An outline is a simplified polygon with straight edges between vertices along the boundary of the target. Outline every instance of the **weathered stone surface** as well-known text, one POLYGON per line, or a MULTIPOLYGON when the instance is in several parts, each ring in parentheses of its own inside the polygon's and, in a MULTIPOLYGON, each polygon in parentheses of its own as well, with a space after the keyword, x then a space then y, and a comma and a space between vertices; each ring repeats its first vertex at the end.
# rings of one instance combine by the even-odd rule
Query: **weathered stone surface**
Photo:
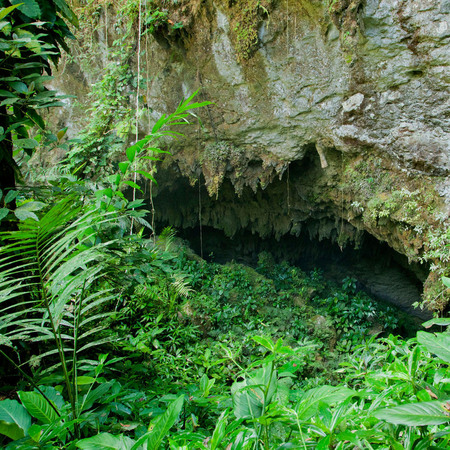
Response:
MULTIPOLYGON (((161 114, 172 111, 181 98, 200 88, 202 98, 213 101, 214 105, 199 112, 203 125, 202 134, 192 126, 187 138, 172 145, 173 158, 166 160, 160 173, 158 195, 173 190, 178 177, 185 176, 193 183, 203 175, 210 194, 216 196, 228 178, 239 196, 249 186, 255 193, 255 207, 235 206, 228 190, 204 207, 203 224, 225 229, 231 235, 239 228, 249 228, 260 235, 293 233, 308 227, 317 236, 339 236, 342 222, 356 229, 363 229, 410 258, 418 258, 425 248, 427 231, 444 232, 450 209, 449 181, 450 163, 449 124, 450 2, 446 0, 338 0, 330 9, 321 1, 304 0, 274 1, 268 16, 261 12, 258 27, 259 46, 247 61, 242 62, 236 51, 236 11, 233 2, 182 0, 181 6, 169 8, 169 16, 184 23, 184 32, 177 40, 164 33, 142 39, 143 56, 151 62, 145 102, 151 107, 150 124, 161 114), (284 203, 275 208, 264 195, 265 190, 278 176, 293 187, 289 194, 278 193, 273 197, 284 203), (225 158, 214 157, 214 150, 228 149, 225 158), (320 166, 300 162, 320 157, 320 166), (298 169, 289 174, 288 167, 295 163, 298 169), (303 179, 312 185, 304 186, 303 179)), ((161 218, 181 226, 192 226, 199 217, 184 210, 185 205, 171 206, 159 213, 161 218)), ((148 120, 142 119, 140 134, 149 133, 148 120)), ((70 83, 65 82, 62 91, 70 93, 70 83)), ((247 0, 241 6, 252 4, 247 0)))
POLYGON ((342 106, 343 112, 350 112, 356 110, 357 110, 361 107, 362 103, 364 100, 364 95, 359 93, 357 93, 349 98, 349 99, 342 103, 342 106))

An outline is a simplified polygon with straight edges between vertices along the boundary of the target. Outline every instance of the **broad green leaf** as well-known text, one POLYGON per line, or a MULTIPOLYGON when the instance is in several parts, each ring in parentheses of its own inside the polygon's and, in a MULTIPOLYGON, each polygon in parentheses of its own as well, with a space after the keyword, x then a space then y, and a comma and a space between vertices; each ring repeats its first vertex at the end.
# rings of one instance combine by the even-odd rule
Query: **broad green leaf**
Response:
POLYGON ((25 83, 16 81, 14 81, 9 83, 9 85, 17 92, 24 94, 28 93, 28 87, 25 83))
POLYGON ((90 385, 94 383, 95 379, 95 378, 87 376, 80 376, 76 378, 76 384, 80 386, 83 385, 90 385))
POLYGON ((39 144, 35 139, 31 139, 27 138, 29 139, 17 139, 13 141, 14 145, 18 148, 25 149, 32 149, 36 148, 39 144))
POLYGON ((200 383, 200 390, 202 397, 208 397, 210 392, 210 391, 214 385, 216 380, 214 378, 210 379, 208 377, 205 373, 201 378, 200 383))
POLYGON ((15 400, 9 400, 0 401, 0 433, 5 435, 14 440, 24 437, 31 425, 31 417, 23 406, 15 400))
MULTIPOLYGON (((416 426, 437 425, 450 422, 450 417, 446 415, 445 402, 435 401, 429 401, 431 402, 411 403, 398 406, 377 411, 373 414, 376 418, 384 420, 389 423, 416 426)), ((447 401, 450 401, 450 397, 447 401)))
POLYGON ((30 18, 33 19, 39 19, 41 15, 41 11, 39 5, 36 0, 10 0, 11 4, 16 5, 18 5, 18 9, 24 14, 30 18))
POLYGON ((19 194, 19 192, 14 190, 9 190, 6 195, 4 201, 5 204, 7 204, 13 201, 19 194))
POLYGON ((39 442, 40 439, 42 434, 42 429, 43 427, 36 424, 34 424, 29 428, 28 433, 28 434, 35 442, 39 442))
POLYGON ((29 109, 27 112, 28 117, 40 128, 43 129, 45 128, 45 123, 41 116, 33 109, 29 109))
POLYGON ((328 405, 339 402, 343 402, 348 398, 357 395, 356 391, 343 387, 336 387, 326 385, 311 389, 305 393, 295 408, 301 420, 307 420, 316 414, 320 403, 324 403, 328 405))
MULTIPOLYGON (((60 410, 64 407, 65 403, 64 399, 61 393, 62 392, 57 391, 53 386, 39 386, 40 390, 51 400, 58 410, 60 410)), ((59 382, 59 381, 60 380, 56 381, 56 376, 54 381, 59 382)))
MULTIPOLYGON (((34 34, 26 30, 22 29, 16 30, 19 39, 26 42, 25 46, 32 51, 37 54, 42 54, 42 47, 40 42, 34 34)), ((29 93, 34 91, 34 86, 33 82, 32 82, 25 93, 29 93)))
POLYGON ((133 188, 138 190, 142 192, 142 191, 141 187, 137 184, 131 181, 125 181, 124 184, 126 184, 133 188))
POLYGON ((419 346, 416 346, 412 352, 410 354, 408 358, 408 373, 410 377, 410 379, 414 379, 418 365, 420 359, 421 353, 419 346))
POLYGON ((159 416, 154 420, 152 422, 149 427, 149 432, 147 433, 138 440, 132 448, 132 450, 136 450, 145 443, 148 449, 158 449, 160 446, 162 441, 176 421, 177 420, 183 406, 184 400, 184 395, 181 395, 171 403, 165 413, 159 416))
POLYGON ((0 11, 0 20, 1 20, 9 14, 10 12, 19 7, 19 4, 13 4, 15 5, 5 8, 1 8, 0 11))
POLYGON ((450 288, 450 278, 445 276, 442 276, 442 281, 445 286, 449 288, 450 288))
POLYGON ((274 349, 274 344, 272 340, 271 339, 264 336, 254 336, 251 338, 259 344, 271 351, 275 350, 274 349))
POLYGON ((132 146, 127 148, 126 151, 126 155, 129 161, 129 162, 133 163, 135 159, 136 153, 138 151, 138 147, 136 143, 135 145, 132 146))
POLYGON ((38 211, 44 208, 46 205, 45 203, 37 201, 32 201, 24 203, 16 209, 20 210, 18 209, 25 211, 38 211))
POLYGON ((450 324, 450 318, 434 318, 422 324, 423 327, 428 328, 429 328, 434 325, 445 326, 449 326, 450 324))
POLYGON ((6 90, 0 89, 0 97, 11 98, 17 98, 17 95, 11 92, 6 90))
POLYGON ((221 414, 217 422, 213 433, 211 438, 210 445, 210 450, 216 450, 222 440, 226 434, 226 430, 228 414, 228 410, 224 410, 221 414))
POLYGON ((104 195, 110 199, 112 199, 113 195, 113 190, 110 188, 104 188, 106 189, 102 189, 95 192, 95 196, 98 198, 102 197, 104 195))
POLYGON ((76 15, 70 8, 67 4, 65 0, 54 0, 55 5, 60 9, 62 15, 73 25, 78 28, 79 24, 78 19, 76 15))
POLYGON ((0 208, 0 221, 8 215, 9 211, 9 209, 7 208, 0 208))
POLYGON ((450 335, 440 333, 438 334, 433 334, 421 331, 417 333, 417 339, 420 344, 424 345, 427 350, 431 353, 433 353, 446 362, 450 364, 450 335))
POLYGON ((277 376, 277 371, 273 369, 272 363, 264 365, 261 369, 256 370, 245 377, 244 381, 234 383, 231 388, 233 400, 233 411, 236 417, 245 419, 252 418, 259 418, 264 412, 264 406, 269 404, 273 396, 276 392, 278 383, 277 376))
POLYGON ((75 444, 78 448, 86 450, 105 450, 109 449, 114 450, 130 450, 135 442, 135 441, 123 435, 115 436, 109 433, 102 433, 90 438, 80 440, 75 444))
POLYGON ((16 98, 7 98, 0 103, 0 106, 9 105, 13 104, 21 100, 20 99, 19 97, 18 97, 14 97, 16 98))
POLYGON ((130 162, 126 161, 128 162, 121 162, 118 164, 119 168, 122 173, 122 174, 126 174, 128 168, 130 164, 130 162))
POLYGON ((96 388, 92 390, 82 398, 80 411, 89 410, 93 405, 93 404, 99 400, 109 391, 113 384, 112 382, 105 382, 107 383, 102 383, 96 388))
POLYGON ((4 435, 10 438, 11 439, 16 440, 20 439, 24 437, 24 431, 15 423, 10 423, 0 420, 0 434, 4 435))
POLYGON ((423 390, 418 391, 416 395, 418 400, 421 402, 428 402, 433 400, 433 399, 430 394, 426 389, 421 389, 423 390))
POLYGON ((37 215, 34 212, 26 210, 27 209, 19 209, 14 210, 14 213, 18 220, 19 219, 20 221, 24 221, 28 219, 32 219, 36 221, 36 222, 40 220, 39 219, 37 215))
POLYGON ((149 173, 141 170, 136 170, 135 172, 156 183, 156 181, 153 176, 149 173))
POLYGON ((143 206, 144 200, 145 199, 137 199, 139 200, 132 201, 127 204, 127 208, 129 209, 138 208, 142 206, 143 206))
POLYGON ((58 131, 56 135, 58 140, 61 140, 65 135, 68 129, 68 127, 64 127, 64 128, 58 131))
POLYGON ((29 392, 19 391, 18 394, 21 401, 24 406, 31 416, 39 420, 45 424, 51 423, 55 421, 59 418, 56 412, 44 398, 41 394, 34 392, 29 392))

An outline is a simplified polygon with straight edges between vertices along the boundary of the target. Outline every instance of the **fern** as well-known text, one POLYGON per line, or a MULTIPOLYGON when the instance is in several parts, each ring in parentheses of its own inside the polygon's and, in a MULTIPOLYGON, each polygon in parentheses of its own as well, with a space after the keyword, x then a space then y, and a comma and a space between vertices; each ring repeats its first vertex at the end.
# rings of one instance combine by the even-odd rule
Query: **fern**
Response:
POLYGON ((118 255, 116 249, 111 250, 115 241, 97 243, 97 230, 116 219, 117 213, 103 213, 84 207, 73 195, 54 205, 39 221, 29 220, 21 223, 19 230, 0 234, 4 244, 0 249, 0 343, 12 347, 19 341, 38 342, 51 342, 52 349, 36 357, 41 361, 58 356, 58 363, 51 368, 61 367, 63 373, 66 390, 72 409, 73 417, 77 418, 80 412, 77 397, 77 371, 80 353, 105 342, 105 339, 92 339, 104 328, 102 324, 110 313, 104 311, 103 305, 114 297, 111 289, 102 287, 105 283, 99 283, 109 272, 118 255))

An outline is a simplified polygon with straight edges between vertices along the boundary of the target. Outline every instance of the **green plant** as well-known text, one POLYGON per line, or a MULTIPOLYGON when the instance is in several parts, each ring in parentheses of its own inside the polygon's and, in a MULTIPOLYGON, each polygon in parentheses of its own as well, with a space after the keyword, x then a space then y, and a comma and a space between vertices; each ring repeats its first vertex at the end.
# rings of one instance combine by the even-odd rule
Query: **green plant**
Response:
POLYGON ((112 264, 118 258, 110 251, 115 241, 95 243, 100 227, 117 218, 114 213, 106 215, 95 209, 86 208, 72 195, 54 206, 38 220, 28 219, 20 224, 19 230, 0 234, 4 245, 0 249, 1 285, 2 289, 1 306, 2 316, 0 327, 3 345, 17 350, 17 343, 36 342, 50 344, 46 352, 33 356, 41 365, 54 354, 58 355, 58 366, 62 372, 65 393, 70 403, 74 437, 80 437, 78 419, 84 406, 78 399, 78 377, 80 353, 106 341, 102 339, 92 340, 92 333, 100 333, 106 325, 105 320, 109 314, 102 310, 102 306, 113 298, 111 287, 99 284, 101 279, 109 277, 112 264), (105 325, 92 328, 92 321, 103 321, 105 325))
MULTIPOLYGON (((112 340, 115 334, 103 332, 113 311, 105 311, 105 305, 115 297, 117 271, 113 273, 112 266, 127 260, 127 242, 133 246, 134 236, 126 237, 123 226, 124 219, 140 220, 144 211, 135 210, 143 201, 128 202, 120 190, 125 184, 139 190, 138 184, 121 178, 133 170, 148 178, 153 176, 132 166, 138 158, 145 157, 146 145, 163 136, 180 135, 163 127, 184 124, 191 108, 201 107, 204 103, 190 103, 196 93, 180 104, 175 113, 160 118, 152 129, 153 133, 126 150, 128 161, 119 164, 120 172, 108 180, 111 187, 92 188, 93 192, 83 184, 72 184, 72 190, 81 191, 81 195, 72 193, 48 208, 43 202, 25 203, 29 209, 18 208, 15 215, 20 221, 18 230, 1 234, 5 246, 0 249, 1 289, 0 303, 2 314, 0 324, 1 344, 10 348, 1 354, 17 367, 38 392, 20 394, 20 399, 28 411, 45 426, 44 437, 32 427, 21 427, 16 423, 5 429, 9 437, 21 437, 43 443, 61 433, 61 440, 82 438, 82 429, 89 421, 89 408, 109 390, 111 383, 101 383, 99 387, 93 389, 104 364, 104 358, 97 366, 94 377, 78 375, 87 362, 80 360, 80 354, 112 340), (47 360, 57 364, 46 368, 50 371, 61 370, 62 392, 68 400, 67 411, 64 404, 59 414, 54 398, 48 395, 9 355, 11 350, 18 352, 18 342, 33 345, 39 342, 40 352, 29 360, 32 365, 45 365, 47 360), (81 397, 79 388, 88 384, 88 391, 81 397), (44 210, 41 217, 34 213, 40 209, 44 210), (121 238, 122 248, 117 247, 121 238), (36 406, 41 412, 35 414, 36 406), (93 326, 99 320, 101 325, 93 326), (98 339, 91 339, 94 333, 98 339)), ((171 420, 157 419, 154 426, 136 445, 144 442, 157 445, 167 431, 165 427, 176 419, 182 404, 182 397, 169 409, 171 420), (160 423, 163 428, 157 433, 160 423)), ((172 283, 178 293, 186 292, 186 286, 179 277, 172 283)), ((150 152, 162 151, 152 147, 150 152)), ((8 196, 18 195, 13 190, 8 196)), ((142 251, 144 260, 148 255, 142 251)))
POLYGON ((148 11, 145 19, 144 20, 144 24, 147 29, 144 33, 148 32, 154 34, 161 30, 161 28, 165 27, 172 31, 182 28, 183 24, 180 22, 175 23, 169 19, 169 15, 167 11, 162 11, 158 9, 148 11))
POLYGON ((272 3, 270 0, 245 0, 245 1, 235 5, 232 10, 232 19, 231 23, 233 34, 233 38, 236 50, 236 54, 238 59, 241 63, 249 59, 258 47, 258 27, 264 18, 268 18, 272 3))
POLYGON ((44 86, 50 78, 51 68, 50 62, 56 65, 61 55, 61 49, 67 50, 65 39, 73 36, 63 18, 77 27, 77 18, 64 0, 23 0, 23 2, 13 2, 12 6, 6 7, 6 0, 0 0, 0 36, 1 40, 0 53, 0 115, 1 119, 0 134, 0 189, 14 188, 19 171, 13 156, 13 150, 17 152, 23 150, 30 155, 39 143, 29 135, 30 128, 37 127, 42 130, 46 127, 40 113, 40 109, 61 105, 58 95, 44 86))

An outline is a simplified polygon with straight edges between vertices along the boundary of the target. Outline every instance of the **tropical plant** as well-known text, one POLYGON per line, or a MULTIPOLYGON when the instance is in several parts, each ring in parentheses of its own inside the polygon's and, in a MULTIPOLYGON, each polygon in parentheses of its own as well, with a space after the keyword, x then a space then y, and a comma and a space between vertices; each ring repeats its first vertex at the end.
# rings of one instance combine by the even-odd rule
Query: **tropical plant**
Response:
MULTIPOLYGON (((70 404, 74 435, 80 437, 78 420, 86 402, 78 398, 80 354, 106 340, 101 338, 92 339, 94 335, 101 336, 101 330, 105 328, 109 313, 104 311, 103 306, 114 297, 112 285, 100 281, 111 278, 112 267, 118 256, 118 250, 113 248, 115 241, 99 242, 97 238, 100 228, 118 217, 113 213, 105 214, 96 209, 86 208, 74 196, 70 196, 55 205, 38 220, 28 219, 20 224, 19 230, 0 234, 4 246, 0 247, 1 291, 1 310, 0 329, 2 344, 17 351, 19 345, 31 345, 38 342, 45 352, 32 355, 30 363, 35 366, 46 367, 48 359, 56 354, 59 362, 52 369, 61 369, 64 385, 64 393, 70 404)), ((51 400, 54 411, 53 416, 58 413, 51 400)))
POLYGON ((62 105, 55 92, 47 89, 44 84, 49 81, 52 68, 51 63, 56 65, 63 49, 68 50, 64 39, 73 37, 64 19, 77 26, 77 18, 64 0, 35 0, 11 1, 11 6, 7 6, 6 0, 0 0, 0 116, 1 120, 0 133, 0 189, 13 188, 18 174, 18 167, 13 158, 13 149, 22 150, 30 154, 39 142, 29 136, 29 128, 34 127, 43 130, 46 124, 38 112, 43 108, 62 105))

